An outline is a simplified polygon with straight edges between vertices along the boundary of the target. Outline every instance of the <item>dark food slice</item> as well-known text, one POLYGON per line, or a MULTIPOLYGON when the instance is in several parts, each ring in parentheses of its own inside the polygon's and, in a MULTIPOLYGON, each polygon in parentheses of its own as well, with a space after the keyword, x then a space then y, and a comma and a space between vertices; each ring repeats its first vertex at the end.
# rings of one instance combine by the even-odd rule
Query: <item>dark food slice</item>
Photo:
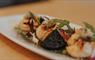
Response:
POLYGON ((58 29, 55 30, 47 37, 46 38, 43 42, 40 43, 41 46, 46 49, 51 50, 55 50, 66 49, 64 48, 68 45, 67 44, 64 40, 62 36, 61 38, 61 36, 57 30, 58 29))

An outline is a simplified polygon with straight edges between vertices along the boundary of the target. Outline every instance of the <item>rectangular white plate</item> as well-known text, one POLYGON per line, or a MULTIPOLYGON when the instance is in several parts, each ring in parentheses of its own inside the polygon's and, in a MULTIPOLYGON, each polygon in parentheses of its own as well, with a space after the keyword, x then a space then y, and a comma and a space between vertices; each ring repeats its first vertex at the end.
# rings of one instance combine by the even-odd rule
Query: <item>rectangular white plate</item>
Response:
POLYGON ((30 42, 26 40, 24 40, 21 36, 17 35, 16 31, 14 29, 15 25, 21 21, 22 15, 17 15, 13 16, 10 16, 0 17, 0 34, 4 35, 5 36, 11 40, 12 41, 16 43, 29 50, 41 55, 51 59, 58 60, 75 60, 71 58, 64 55, 56 54, 52 52, 47 51, 36 46, 30 42))

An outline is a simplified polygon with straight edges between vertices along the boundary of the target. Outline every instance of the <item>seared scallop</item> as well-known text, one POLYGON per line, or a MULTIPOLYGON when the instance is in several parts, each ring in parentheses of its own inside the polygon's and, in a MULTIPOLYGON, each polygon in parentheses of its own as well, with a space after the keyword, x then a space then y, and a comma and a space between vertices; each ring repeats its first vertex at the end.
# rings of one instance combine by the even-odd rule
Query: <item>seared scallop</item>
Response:
POLYGON ((72 45, 67 47, 66 49, 69 55, 71 55, 73 57, 77 57, 78 58, 83 57, 87 57, 91 56, 93 49, 90 43, 87 42, 86 41, 81 49, 80 46, 76 43, 72 45))

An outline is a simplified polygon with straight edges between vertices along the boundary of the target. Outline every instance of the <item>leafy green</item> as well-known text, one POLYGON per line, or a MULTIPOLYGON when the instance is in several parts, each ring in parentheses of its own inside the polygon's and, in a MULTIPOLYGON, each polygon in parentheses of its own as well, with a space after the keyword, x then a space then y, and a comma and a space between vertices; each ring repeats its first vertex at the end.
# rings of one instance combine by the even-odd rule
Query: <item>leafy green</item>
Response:
POLYGON ((62 21, 61 21, 59 26, 60 28, 64 26, 65 25, 69 25, 70 22, 68 20, 64 20, 62 21))
POLYGON ((67 20, 55 19, 51 19, 53 20, 49 21, 47 25, 49 26, 47 27, 50 27, 57 23, 59 23, 59 26, 58 27, 60 28, 64 26, 65 25, 69 25, 70 22, 67 20))
POLYGON ((92 25, 87 23, 88 22, 83 22, 86 28, 89 29, 90 29, 90 30, 93 34, 93 38, 95 41, 95 29, 92 25))
POLYGON ((83 22, 86 28, 90 29, 92 32, 95 32, 95 31, 94 27, 86 22, 83 22))
POLYGON ((63 20, 61 23, 65 25, 68 25, 70 22, 67 20, 63 20))

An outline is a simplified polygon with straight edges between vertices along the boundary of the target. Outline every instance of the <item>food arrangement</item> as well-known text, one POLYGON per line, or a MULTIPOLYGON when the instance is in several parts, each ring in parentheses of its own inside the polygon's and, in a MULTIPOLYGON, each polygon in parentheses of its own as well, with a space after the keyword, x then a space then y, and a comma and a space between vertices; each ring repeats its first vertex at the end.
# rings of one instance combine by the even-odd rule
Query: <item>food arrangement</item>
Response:
POLYGON ((19 34, 24 38, 29 41, 33 43, 38 46, 39 46, 44 49, 50 51, 57 53, 66 55, 73 58, 87 58, 91 57, 95 47, 95 29, 89 24, 85 22, 83 22, 84 26, 85 27, 75 28, 77 27, 72 27, 70 24, 71 22, 67 20, 65 20, 53 18, 52 19, 46 16, 39 16, 35 15, 31 12, 28 12, 23 18, 19 24, 15 27, 15 29, 17 32, 19 34))

